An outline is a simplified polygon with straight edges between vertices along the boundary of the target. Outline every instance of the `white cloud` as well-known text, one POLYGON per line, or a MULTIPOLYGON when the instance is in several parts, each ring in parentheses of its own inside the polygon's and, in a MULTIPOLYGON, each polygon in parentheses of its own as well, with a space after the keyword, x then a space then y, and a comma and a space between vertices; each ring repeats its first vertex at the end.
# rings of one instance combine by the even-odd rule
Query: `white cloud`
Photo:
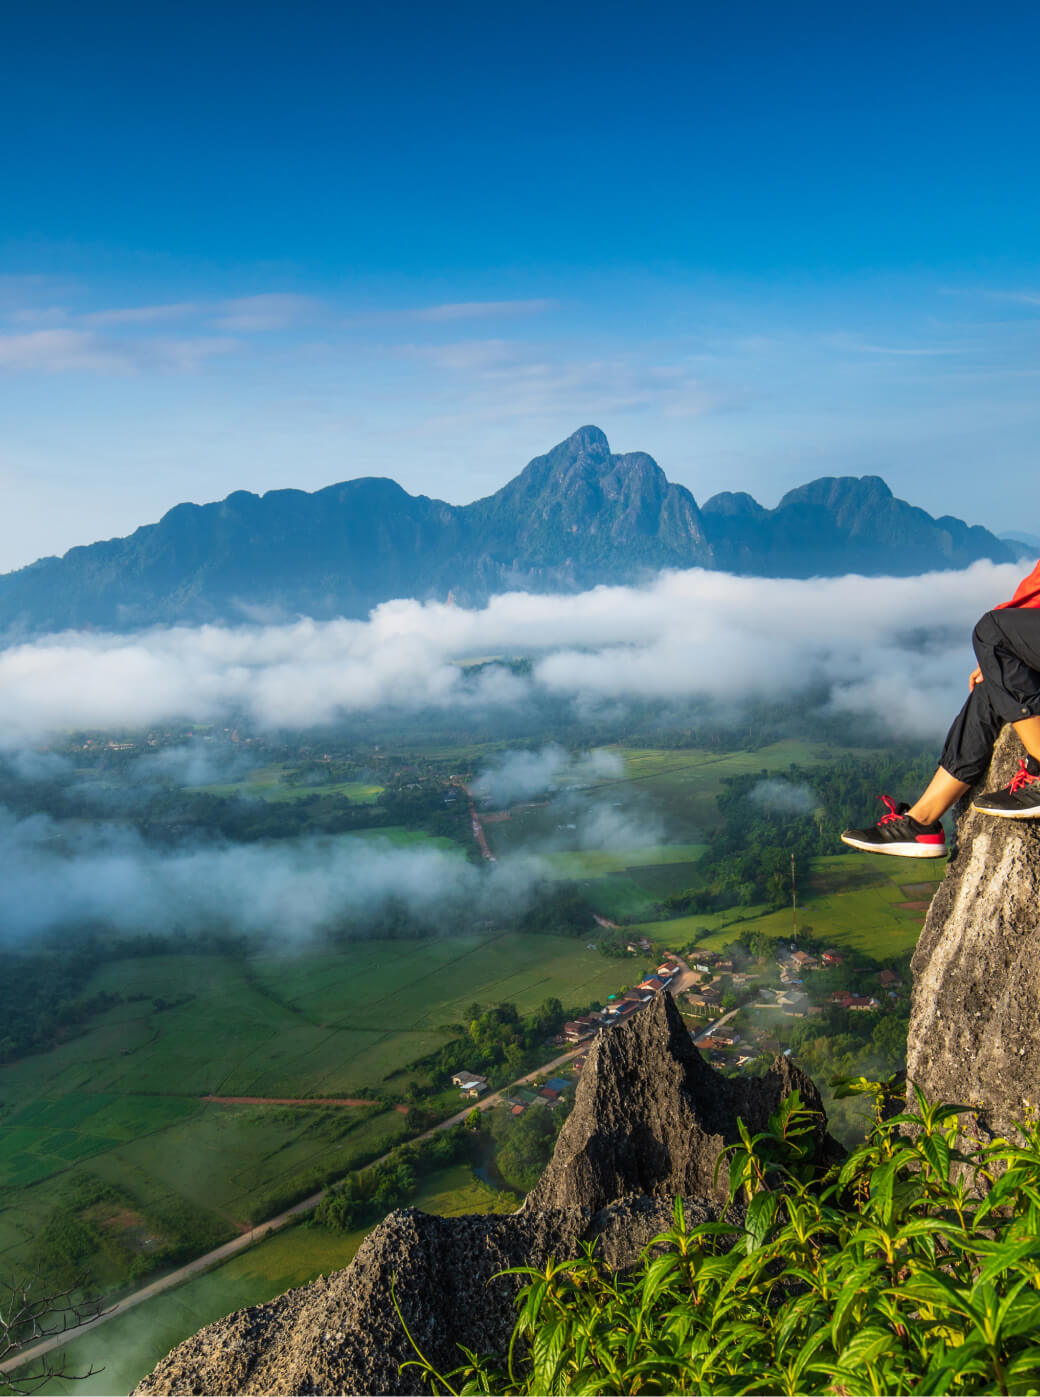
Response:
POLYGON ((750 791, 749 799, 754 803, 777 813, 792 815, 808 815, 816 808, 818 801, 811 788, 803 784, 795 784, 779 779, 765 779, 758 782, 750 791))
POLYGON ((179 319, 196 313, 205 308, 194 302, 178 302, 174 303, 109 309, 87 313, 82 316, 83 323, 97 326, 144 324, 173 319, 179 319))
POLYGON ((559 303, 552 299, 520 299, 514 300, 453 302, 426 306, 415 306, 393 309, 378 309, 354 312, 346 316, 344 323, 349 326, 378 326, 413 323, 442 324, 473 320, 539 315, 556 309, 559 303))
POLYGON ((419 320, 433 322, 445 322, 469 319, 503 316, 540 314, 555 309, 558 303, 550 299, 529 299, 531 300, 482 301, 450 303, 416 309, 402 314, 419 320))
MULTIPOLYGON (((596 420, 605 415, 652 410, 666 417, 695 417, 712 410, 722 401, 719 389, 702 379, 700 359, 685 357, 673 363, 642 362, 622 354, 608 358, 569 357, 557 348, 495 338, 466 340, 432 345, 406 344, 397 347, 398 353, 428 364, 454 378, 458 397, 454 417, 469 424, 515 417, 534 419, 541 417, 596 420)), ((442 427, 452 416, 444 414, 437 419, 442 427)))
POLYGON ((118 339, 100 336, 96 331, 64 328, 37 330, 15 335, 0 335, 0 368, 13 372, 82 373, 117 375, 147 370, 164 371, 189 371, 198 367, 206 358, 231 352, 239 343, 230 337, 204 336, 181 338, 118 339))
POLYGON ((16 371, 57 373, 61 372, 120 373, 129 371, 133 366, 127 356, 89 331, 56 328, 35 330, 20 334, 0 336, 0 368, 16 371))
POLYGON ((269 293, 226 300, 218 305, 219 314, 213 322, 217 328, 239 332, 253 332, 280 329, 313 315, 320 305, 313 297, 284 293, 269 293))
POLYGON ((401 849, 375 838, 345 837, 224 846, 211 843, 170 851, 152 848, 126 827, 55 824, 41 815, 20 821, 0 805, 0 878, 5 892, 5 918, 0 937, 30 936, 66 926, 99 921, 132 934, 233 926, 242 934, 268 936, 282 946, 322 932, 363 935, 380 912, 403 908, 433 928, 456 926, 460 919, 502 916, 503 909, 520 910, 543 874, 539 861, 522 857, 490 869, 476 867, 459 854, 428 847, 401 849))
POLYGON ((941 735, 966 693, 970 629, 980 613, 1012 593, 1020 569, 980 562, 967 571, 906 579, 762 580, 701 571, 664 573, 644 587, 600 587, 575 596, 502 595, 480 610, 406 600, 385 603, 366 621, 298 622, 287 625, 158 629, 133 636, 67 632, 0 650, 0 730, 12 744, 64 728, 152 724, 172 716, 211 717, 235 707, 260 725, 309 726, 366 710, 406 713, 431 705, 458 709, 518 706, 548 694, 585 707, 636 700, 662 702, 704 695, 731 709, 745 697, 791 696, 814 682, 829 687, 834 710, 870 714, 891 733, 933 738, 941 735), (534 661, 530 677, 491 667, 468 676, 456 659, 491 654, 528 654, 534 661))

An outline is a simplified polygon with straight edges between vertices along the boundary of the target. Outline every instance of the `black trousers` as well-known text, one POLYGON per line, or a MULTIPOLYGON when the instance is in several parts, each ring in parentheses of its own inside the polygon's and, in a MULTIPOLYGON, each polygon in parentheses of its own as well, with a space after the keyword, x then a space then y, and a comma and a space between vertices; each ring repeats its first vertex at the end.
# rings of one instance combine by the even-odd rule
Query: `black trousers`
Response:
POLYGON ((986 773, 997 737, 1005 724, 1040 715, 1040 608, 1010 608, 988 612, 980 619, 973 633, 973 647, 985 681, 975 687, 948 733, 940 764, 951 776, 972 785, 986 773))

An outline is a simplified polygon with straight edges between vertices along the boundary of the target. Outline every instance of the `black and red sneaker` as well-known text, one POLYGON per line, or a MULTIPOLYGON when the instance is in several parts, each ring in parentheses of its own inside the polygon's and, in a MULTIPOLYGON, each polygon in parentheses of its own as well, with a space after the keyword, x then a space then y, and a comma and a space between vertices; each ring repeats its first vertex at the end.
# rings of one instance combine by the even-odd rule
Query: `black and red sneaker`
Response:
POLYGON ((1013 819, 1040 818, 1040 761, 1031 756, 1019 762, 1019 768, 1008 785, 1002 789, 981 795, 974 800, 973 809, 982 813, 1013 819))
POLYGON ((887 796, 880 796, 889 812, 874 826, 867 829, 848 829, 841 834, 842 841, 851 847, 868 852, 916 858, 943 858, 947 852, 945 833, 940 822, 924 825, 907 815, 910 807, 904 803, 897 803, 887 796))

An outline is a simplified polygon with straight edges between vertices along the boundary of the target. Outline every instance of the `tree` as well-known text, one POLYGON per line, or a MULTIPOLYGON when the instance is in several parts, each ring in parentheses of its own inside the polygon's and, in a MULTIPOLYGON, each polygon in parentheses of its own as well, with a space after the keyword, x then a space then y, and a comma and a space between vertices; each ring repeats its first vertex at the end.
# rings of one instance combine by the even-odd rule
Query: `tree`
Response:
POLYGON ((475 1105, 466 1118, 465 1125, 472 1130, 480 1130, 482 1112, 475 1105))
MULTIPOLYGON (((38 1276, 14 1282, 0 1280, 0 1369, 20 1351, 53 1341, 48 1347, 57 1353, 60 1338, 102 1314, 99 1299, 74 1299, 76 1287, 60 1291, 48 1290, 46 1286, 37 1294, 38 1276)), ((64 1365, 59 1352, 57 1361, 52 1361, 49 1351, 41 1355, 40 1366, 30 1373, 16 1379, 0 1370, 0 1393, 28 1397, 53 1380, 82 1381, 102 1370, 91 1365, 85 1373, 70 1373, 64 1365)))

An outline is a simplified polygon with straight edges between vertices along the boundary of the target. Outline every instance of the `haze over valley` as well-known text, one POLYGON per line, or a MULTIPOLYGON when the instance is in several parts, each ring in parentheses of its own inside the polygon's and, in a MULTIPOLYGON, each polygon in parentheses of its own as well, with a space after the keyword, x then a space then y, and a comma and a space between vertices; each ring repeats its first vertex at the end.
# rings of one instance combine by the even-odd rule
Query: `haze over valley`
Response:
MULTIPOLYGON (((777 1090, 816 1084, 828 1122, 811 1124, 821 1151, 863 1143, 874 1097, 839 1085, 847 1077, 899 1083, 921 979, 910 966, 966 861, 867 859, 840 839, 922 790, 969 685, 977 618, 1010 598, 1040 550, 1038 246, 1034 16, 752 6, 297 7, 84 6, 45 0, 5 14, 6 197, 0 313, 0 1396, 125 1393, 202 1325, 341 1270, 398 1207, 471 1223, 429 1225, 440 1239, 543 1232, 538 1187, 563 1131, 583 1125, 605 1177, 638 1177, 644 1230, 664 1195, 636 1157, 669 1112, 728 1147, 777 1090), (605 1073, 656 1025, 670 1045, 605 1073), (706 1108, 672 1110, 679 1076, 706 1108), (47 1335, 101 1307, 95 1328, 47 1335), (630 1094, 652 1125, 623 1124, 630 1094)), ((215 1340, 228 1387, 269 1372, 314 1392, 349 1323, 322 1317, 314 1365, 254 1366, 251 1343, 276 1312, 252 1310, 215 1340)), ((780 1222, 771 1165, 733 1184, 754 1251, 780 1222)), ((857 1188, 863 1217, 841 1212, 834 1266, 846 1265, 842 1228, 920 1203, 891 1173, 857 1188)), ((816 1331, 860 1340, 881 1270, 816 1331)), ((362 1339, 387 1362, 397 1313, 375 1297, 362 1339)), ((445 1305, 483 1316, 470 1282, 443 1267, 445 1305)), ((569 1197, 585 1219, 617 1201, 609 1192, 569 1197)), ((683 1169, 711 1171, 684 1124, 683 1169)), ((885 1390, 834 1362, 826 1382, 885 1390)), ((718 1217, 716 1179, 687 1218, 718 1217)), ((769 1327, 742 1296, 756 1345, 769 1327)))

